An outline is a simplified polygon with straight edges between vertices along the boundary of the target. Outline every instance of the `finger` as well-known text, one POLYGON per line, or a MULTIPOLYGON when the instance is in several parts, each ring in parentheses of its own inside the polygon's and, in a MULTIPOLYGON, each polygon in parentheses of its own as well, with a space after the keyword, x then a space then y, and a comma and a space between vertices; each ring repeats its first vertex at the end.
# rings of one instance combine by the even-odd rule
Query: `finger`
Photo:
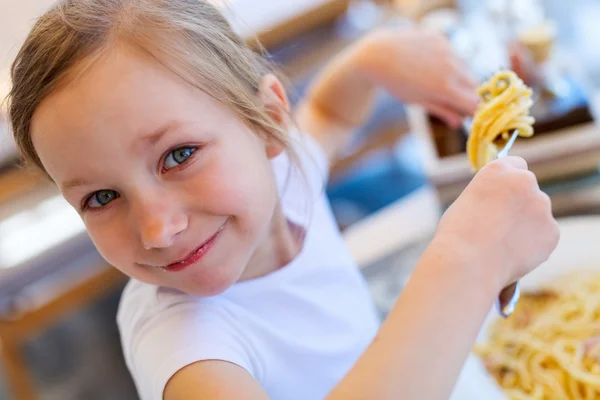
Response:
POLYGON ((517 169, 524 170, 528 170, 528 165, 526 161, 522 158, 517 156, 507 156, 493 162, 498 163, 502 163, 502 164, 510 166, 517 169))
POLYGON ((452 77, 441 83, 434 89, 428 92, 428 95, 431 101, 444 104, 448 107, 452 108, 454 112, 464 116, 472 116, 475 112, 479 104, 479 98, 475 90, 471 87, 458 82, 456 78, 452 77))
POLYGON ((532 84, 533 78, 532 70, 533 72, 535 69, 535 63, 529 50, 518 42, 514 41, 509 44, 509 56, 511 68, 526 84, 532 84))
POLYGON ((543 205, 544 211, 545 209, 546 216, 553 220, 554 219, 553 214, 551 198, 550 197, 547 193, 540 191, 538 194, 539 198, 540 196, 540 201, 543 205))
POLYGON ((428 102, 423 104, 423 105, 428 111, 444 121, 451 127, 455 129, 459 128, 462 122, 462 116, 453 109, 453 108, 442 103, 434 102, 428 102))
POLYGON ((449 98, 445 100, 450 104, 452 104, 455 110, 465 116, 472 116, 475 112, 479 104, 479 98, 472 86, 463 84, 455 79, 449 86, 448 95, 449 98))

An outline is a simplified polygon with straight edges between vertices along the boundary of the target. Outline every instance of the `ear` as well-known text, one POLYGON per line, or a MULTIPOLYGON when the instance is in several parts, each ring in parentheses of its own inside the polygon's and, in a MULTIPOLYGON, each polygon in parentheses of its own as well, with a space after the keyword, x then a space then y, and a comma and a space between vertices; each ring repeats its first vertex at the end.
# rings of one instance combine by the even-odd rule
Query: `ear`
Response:
MULTIPOLYGON (((266 74, 262 80, 259 89, 259 96, 265 108, 273 120, 285 130, 288 130, 290 125, 290 104, 284 87, 277 77, 272 74, 266 74)), ((273 158, 280 154, 285 149, 282 143, 269 136, 267 140, 267 157, 273 158)))

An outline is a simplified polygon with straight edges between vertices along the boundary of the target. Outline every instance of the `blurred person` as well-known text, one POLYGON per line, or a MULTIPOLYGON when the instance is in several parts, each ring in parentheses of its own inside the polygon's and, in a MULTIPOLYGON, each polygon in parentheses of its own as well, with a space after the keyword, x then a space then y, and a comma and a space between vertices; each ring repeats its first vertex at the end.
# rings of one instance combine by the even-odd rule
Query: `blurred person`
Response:
POLYGON ((62 0, 38 20, 13 64, 9 112, 15 139, 26 160, 46 172, 80 214, 95 245, 106 260, 132 278, 122 296, 118 320, 126 360, 142 399, 447 399, 483 321, 501 289, 543 263, 557 244, 558 232, 549 203, 523 159, 509 157, 485 167, 443 217, 432 242, 387 320, 380 326, 365 283, 343 242, 322 189, 330 162, 369 114, 375 88, 384 87, 404 102, 418 102, 453 125, 475 109, 474 84, 443 39, 419 29, 381 30, 368 34, 327 66, 291 116, 284 88, 267 63, 244 44, 214 7, 199 0, 62 0))

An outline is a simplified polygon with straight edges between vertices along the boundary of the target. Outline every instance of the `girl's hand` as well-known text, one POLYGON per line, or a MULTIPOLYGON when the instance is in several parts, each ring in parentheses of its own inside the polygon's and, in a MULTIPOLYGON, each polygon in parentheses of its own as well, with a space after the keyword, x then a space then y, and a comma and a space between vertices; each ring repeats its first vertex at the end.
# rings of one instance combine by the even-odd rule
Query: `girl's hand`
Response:
POLYGON ((408 283, 380 329, 376 339, 327 400, 354 398, 400 399, 448 399, 484 320, 502 288, 541 264, 555 248, 559 237, 557 224, 552 216, 549 198, 539 190, 535 176, 527 170, 526 161, 515 157, 506 157, 483 168, 443 217, 434 239, 415 268, 408 283))
POLYGON ((535 175, 527 170, 527 164, 523 159, 516 157, 507 157, 489 164, 480 171, 463 193, 447 211, 439 226, 435 241, 453 248, 456 255, 471 261, 480 260, 469 265, 478 265, 479 271, 474 271, 475 276, 494 279, 494 287, 499 289, 517 280, 544 262, 554 250, 558 243, 559 235, 558 225, 553 217, 549 197, 539 189, 535 175))
POLYGON ((478 102, 476 93, 477 81, 470 76, 468 69, 454 53, 449 41, 443 35, 418 27, 407 29, 384 29, 368 34, 356 48, 362 53, 359 59, 363 70, 374 83, 384 88, 401 101, 420 104, 430 112, 454 127, 459 127, 464 116, 470 116, 475 112, 478 102))

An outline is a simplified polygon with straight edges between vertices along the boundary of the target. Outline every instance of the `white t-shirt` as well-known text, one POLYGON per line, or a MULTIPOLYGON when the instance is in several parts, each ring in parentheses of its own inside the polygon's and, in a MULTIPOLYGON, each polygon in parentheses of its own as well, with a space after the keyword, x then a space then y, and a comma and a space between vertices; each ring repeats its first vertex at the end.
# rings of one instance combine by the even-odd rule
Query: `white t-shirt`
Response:
POLYGON ((126 362, 133 377, 142 400, 160 400, 168 380, 179 370, 188 365, 201 360, 222 360, 236 364, 249 372, 274 400, 321 400, 349 370, 374 337, 379 323, 366 283, 349 253, 332 215, 323 187, 328 168, 326 157, 316 142, 309 138, 303 139, 300 154, 306 177, 304 182, 296 168, 291 169, 286 155, 278 156, 272 163, 280 191, 284 213, 293 222, 303 224, 307 230, 304 246, 300 254, 288 265, 264 277, 235 284, 223 294, 209 298, 198 298, 173 290, 130 280, 123 294, 117 318, 126 362), (312 203, 308 210, 307 201, 312 203))

